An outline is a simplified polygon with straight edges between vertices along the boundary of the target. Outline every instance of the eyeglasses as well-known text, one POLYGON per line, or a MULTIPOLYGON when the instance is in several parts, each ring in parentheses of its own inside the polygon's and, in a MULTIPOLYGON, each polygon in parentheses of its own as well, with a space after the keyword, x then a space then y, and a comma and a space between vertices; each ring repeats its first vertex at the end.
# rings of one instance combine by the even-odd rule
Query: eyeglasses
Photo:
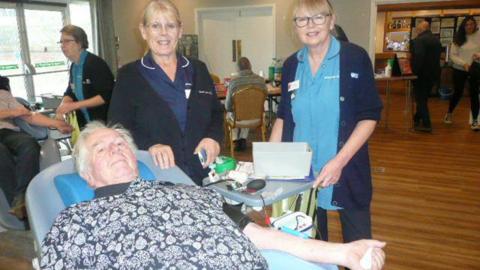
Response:
POLYGON ((63 39, 65 40, 61 40, 56 43, 59 44, 64 44, 76 41, 73 39, 63 39))
POLYGON ((331 14, 319 14, 310 17, 306 16, 307 17, 295 17, 293 20, 296 26, 300 28, 307 26, 310 20, 315 25, 324 25, 326 22, 326 18, 329 16, 331 16, 331 14))
POLYGON ((178 29, 179 27, 180 26, 176 23, 168 23, 164 24, 158 23, 150 23, 146 25, 146 26, 150 28, 152 31, 157 33, 161 31, 162 27, 166 32, 172 32, 178 29))

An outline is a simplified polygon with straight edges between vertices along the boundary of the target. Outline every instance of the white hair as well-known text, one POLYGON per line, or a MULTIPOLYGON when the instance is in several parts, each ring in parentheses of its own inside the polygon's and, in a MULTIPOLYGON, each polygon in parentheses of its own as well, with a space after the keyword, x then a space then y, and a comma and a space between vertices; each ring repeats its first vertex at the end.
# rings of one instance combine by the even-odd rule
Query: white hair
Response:
POLYGON ((93 121, 88 123, 85 127, 81 132, 78 138, 73 151, 73 157, 75 161, 75 165, 78 172, 80 174, 88 170, 90 166, 90 149, 86 146, 86 142, 90 135, 92 135, 96 131, 100 129, 110 129, 118 133, 127 143, 127 144, 134 154, 136 152, 137 148, 129 131, 124 128, 119 124, 116 124, 112 126, 107 126, 99 121, 93 121))

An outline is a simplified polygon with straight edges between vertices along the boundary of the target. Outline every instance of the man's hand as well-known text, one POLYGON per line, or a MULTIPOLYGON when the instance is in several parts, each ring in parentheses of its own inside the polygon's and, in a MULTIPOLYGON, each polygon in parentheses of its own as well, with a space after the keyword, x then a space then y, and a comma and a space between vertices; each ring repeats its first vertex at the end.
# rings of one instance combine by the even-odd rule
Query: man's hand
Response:
POLYGON ((161 169, 167 169, 172 167, 176 165, 175 164, 174 154, 170 146, 168 145, 158 144, 154 144, 156 145, 151 146, 148 150, 151 155, 155 165, 160 166, 161 169))
POLYGON ((205 168, 209 166, 209 165, 213 163, 220 152, 220 146, 218 142, 210 138, 203 138, 199 143, 196 148, 194 152, 194 154, 195 154, 199 153, 202 149, 206 151, 207 157, 206 163, 202 165, 205 168))
POLYGON ((476 53, 474 53, 473 56, 473 60, 478 60, 476 61, 480 60, 480 52, 476 53))
POLYGON ((466 64, 468 63, 464 64, 464 68, 466 72, 467 71, 468 72, 470 68, 470 64, 466 64))
POLYGON ((15 118, 25 116, 29 116, 33 113, 31 111, 22 106, 18 106, 18 107, 11 109, 10 108, 11 114, 11 118, 15 118))
POLYGON ((318 176, 317 176, 313 185, 314 188, 321 186, 322 187, 327 187, 334 184, 338 182, 342 173, 343 166, 340 161, 339 161, 334 158, 325 164, 325 165, 320 172, 318 176))
POLYGON ((63 121, 59 120, 55 120, 55 123, 54 127, 60 131, 63 134, 71 133, 73 129, 73 127, 67 123, 63 121))
POLYGON ((359 240, 353 242, 347 243, 345 246, 346 250, 344 256, 345 254, 345 266, 353 270, 381 270, 385 262, 385 254, 382 248, 385 247, 386 243, 375 240, 359 240), (369 259, 368 257, 363 258, 366 255, 370 255, 369 259), (372 252, 367 252, 370 248, 372 252), (363 263, 360 262, 363 261, 363 263))

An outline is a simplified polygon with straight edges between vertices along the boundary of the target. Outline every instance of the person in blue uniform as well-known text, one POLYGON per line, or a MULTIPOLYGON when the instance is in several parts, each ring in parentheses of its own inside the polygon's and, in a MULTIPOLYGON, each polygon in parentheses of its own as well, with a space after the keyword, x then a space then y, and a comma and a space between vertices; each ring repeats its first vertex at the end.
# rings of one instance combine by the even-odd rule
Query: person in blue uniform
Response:
POLYGON ((290 141, 307 142, 313 150, 312 166, 316 176, 313 186, 319 187, 317 205, 318 226, 322 240, 328 240, 327 217, 327 210, 338 210, 340 217, 344 241, 349 242, 363 238, 371 238, 370 204, 372 196, 372 186, 367 141, 374 130, 381 113, 382 104, 375 87, 372 64, 366 51, 354 44, 339 41, 330 34, 335 22, 335 16, 331 4, 326 0, 299 0, 293 12, 294 16, 293 22, 298 38, 305 46, 285 60, 282 73, 282 97, 278 112, 278 117, 274 124, 270 141, 290 141))
POLYGON ((167 168, 177 165, 199 185, 208 172, 206 167, 213 162, 220 152, 220 144, 223 139, 223 110, 217 98, 213 82, 204 63, 197 60, 187 58, 176 53, 176 46, 182 34, 182 26, 177 8, 169 1, 151 1, 145 9, 142 22, 139 27, 142 35, 148 46, 149 50, 145 56, 138 60, 126 65, 119 70, 117 81, 110 106, 108 119, 110 123, 119 123, 131 131, 136 144, 140 149, 149 151, 153 157, 156 164, 163 168, 167 168), (207 155, 207 162, 202 166, 196 154, 204 149, 207 155))
POLYGON ((106 121, 109 103, 114 83, 114 77, 109 67, 105 61, 99 57, 87 51, 89 45, 86 33, 82 28, 74 25, 68 25, 62 28, 60 41, 62 52, 72 63, 70 70, 69 84, 62 100, 62 102, 56 110, 57 118, 63 119, 65 114, 76 110, 77 120, 80 128, 90 121, 97 120, 106 121))

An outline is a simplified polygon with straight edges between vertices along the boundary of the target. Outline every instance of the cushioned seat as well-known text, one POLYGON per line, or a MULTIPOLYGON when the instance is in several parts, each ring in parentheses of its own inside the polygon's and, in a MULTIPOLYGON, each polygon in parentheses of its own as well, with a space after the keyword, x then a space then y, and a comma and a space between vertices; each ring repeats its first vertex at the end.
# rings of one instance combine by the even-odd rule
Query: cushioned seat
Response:
MULTIPOLYGON (((40 254, 39 249, 41 242, 50 228, 58 214, 69 205, 93 198, 93 190, 87 186, 85 181, 76 173, 73 160, 69 159, 56 164, 42 171, 33 179, 28 187, 26 196, 27 202, 27 209, 35 245, 39 258, 40 254)), ((147 180, 154 180, 167 181, 178 184, 181 183, 194 185, 193 181, 177 167, 163 170, 154 164, 148 152, 144 151, 137 151, 137 158, 139 161, 139 167, 140 175, 147 180)), ((269 250, 267 251, 262 251, 272 270, 279 269, 286 269, 281 265, 293 265, 291 269, 323 270, 337 269, 335 268, 324 268, 312 263, 304 261, 298 258, 284 253, 269 250)))

